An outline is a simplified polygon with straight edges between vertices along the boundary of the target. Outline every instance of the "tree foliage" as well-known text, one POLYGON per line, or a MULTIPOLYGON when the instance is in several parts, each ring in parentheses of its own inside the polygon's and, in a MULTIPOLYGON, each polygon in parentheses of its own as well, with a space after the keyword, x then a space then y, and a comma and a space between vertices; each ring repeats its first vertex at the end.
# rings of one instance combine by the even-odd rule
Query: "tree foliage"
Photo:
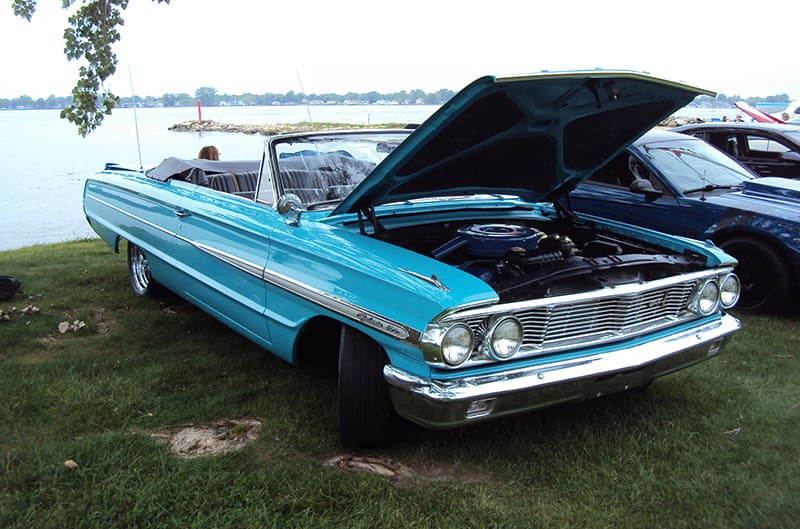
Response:
MULTIPOLYGON (((128 7, 128 0, 62 0, 62 8, 73 12, 68 19, 68 27, 64 30, 65 52, 67 59, 81 61, 78 80, 72 91, 72 102, 62 110, 61 116, 76 125, 81 136, 85 136, 97 128, 117 104, 120 99, 102 84, 116 72, 117 58, 112 46, 120 39, 119 27, 125 24, 121 13, 128 7), (81 5, 75 9, 76 2, 81 5)), ((12 7, 15 14, 30 21, 36 10, 36 0, 12 0, 12 7)), ((158 3, 169 3, 170 0, 152 0, 158 3)))
POLYGON ((739 95, 728 96, 721 93, 715 97, 704 95, 697 96, 690 106, 706 107, 713 108, 727 108, 734 107, 737 102, 744 101, 753 106, 763 103, 788 104, 791 101, 789 95, 785 93, 763 97, 764 96, 743 97, 739 95))

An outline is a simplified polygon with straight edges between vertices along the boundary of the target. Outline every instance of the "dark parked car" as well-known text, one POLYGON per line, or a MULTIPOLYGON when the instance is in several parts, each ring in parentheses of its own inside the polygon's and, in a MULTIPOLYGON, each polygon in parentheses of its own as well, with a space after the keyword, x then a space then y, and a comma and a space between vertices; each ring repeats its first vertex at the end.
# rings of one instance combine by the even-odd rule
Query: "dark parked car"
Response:
POLYGON ((800 124, 740 123, 731 122, 723 123, 705 123, 689 124, 672 129, 673 131, 691 135, 702 139, 727 153, 749 167, 760 176, 778 176, 792 178, 800 178, 800 124))
POLYGON ((733 271, 736 261, 714 245, 597 218, 584 219, 568 210, 566 192, 625 147, 629 142, 704 91, 641 74, 596 71, 481 78, 465 88, 416 129, 310 133, 270 137, 261 156, 242 162, 170 159, 148 171, 114 166, 86 180, 83 206, 92 228, 116 251, 127 246, 129 276, 135 293, 147 296, 160 283, 289 363, 338 366, 340 435, 345 444, 367 445, 390 442, 397 415, 431 428, 450 428, 570 401, 578 401, 646 385, 656 378, 716 356, 740 323, 727 312, 738 300, 740 283, 733 271))
POLYGON ((742 293, 737 309, 753 311, 773 311, 783 308, 797 285, 800 272, 800 181, 776 177, 758 178, 746 168, 700 139, 673 132, 653 130, 647 133, 571 193, 572 205, 577 211, 599 215, 687 237, 713 241, 740 261, 736 269, 742 283, 742 293))

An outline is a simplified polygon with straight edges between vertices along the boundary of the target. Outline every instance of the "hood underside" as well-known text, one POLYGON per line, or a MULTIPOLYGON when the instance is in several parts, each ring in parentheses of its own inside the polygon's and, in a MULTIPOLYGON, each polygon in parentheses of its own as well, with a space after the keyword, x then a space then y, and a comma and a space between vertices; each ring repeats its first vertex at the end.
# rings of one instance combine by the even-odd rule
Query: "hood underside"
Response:
POLYGON ((548 73, 508 77, 484 77, 467 86, 422 124, 398 147, 341 203, 334 213, 356 212, 382 204, 430 197, 481 194, 515 195, 532 202, 550 200, 575 186, 642 134, 700 94, 715 95, 708 91, 634 72, 596 70, 577 72, 548 73))

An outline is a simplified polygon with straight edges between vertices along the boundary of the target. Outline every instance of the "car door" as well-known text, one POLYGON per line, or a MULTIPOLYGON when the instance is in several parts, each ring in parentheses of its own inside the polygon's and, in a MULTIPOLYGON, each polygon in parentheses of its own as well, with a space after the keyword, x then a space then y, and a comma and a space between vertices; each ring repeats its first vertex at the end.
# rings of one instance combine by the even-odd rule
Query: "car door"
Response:
POLYGON ((179 264, 183 273, 180 294, 201 307, 232 328, 265 347, 271 344, 269 328, 264 318, 267 302, 263 276, 271 242, 272 223, 276 214, 271 208, 237 196, 197 185, 196 192, 185 198, 176 212, 178 220, 177 237, 184 245, 179 264))
POLYGON ((628 153, 623 153, 575 189, 569 196, 574 210, 624 222, 639 226, 681 235, 687 235, 696 230, 684 216, 680 202, 668 187, 637 158, 628 153), (645 192, 641 186, 639 191, 632 190, 632 185, 637 176, 640 182, 645 179, 652 189, 645 192))
POLYGON ((786 155, 793 151, 793 147, 780 137, 770 134, 761 134, 749 133, 740 135, 739 142, 741 150, 739 160, 762 176, 776 176, 792 178, 800 177, 800 162, 789 159, 786 155))

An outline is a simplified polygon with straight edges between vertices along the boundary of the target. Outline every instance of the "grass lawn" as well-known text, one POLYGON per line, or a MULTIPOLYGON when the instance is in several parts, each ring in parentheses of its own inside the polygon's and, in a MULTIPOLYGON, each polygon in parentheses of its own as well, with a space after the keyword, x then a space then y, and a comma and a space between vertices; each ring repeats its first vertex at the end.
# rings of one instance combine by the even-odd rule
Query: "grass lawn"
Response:
POLYGON ((89 240, 0 252, 0 274, 16 275, 22 282, 24 293, 0 305, 9 320, 0 322, 0 528, 158 527, 193 528, 249 527, 444 528, 800 528, 800 337, 797 314, 779 317, 742 316, 744 327, 719 358, 655 381, 646 391, 628 393, 447 432, 431 432, 410 425, 393 447, 355 455, 383 457, 406 467, 413 477, 398 481, 372 474, 346 471, 325 464, 331 457, 354 454, 338 444, 335 379, 290 367, 179 299, 168 296, 159 301, 135 298, 129 287, 124 256, 111 253, 100 241, 89 240), (257 442, 239 451, 212 457, 178 459, 152 433, 186 424, 252 417, 264 423, 257 442), (85 322, 79 331, 59 333, 59 322, 85 322), (78 468, 66 468, 64 461, 75 460, 78 468))

